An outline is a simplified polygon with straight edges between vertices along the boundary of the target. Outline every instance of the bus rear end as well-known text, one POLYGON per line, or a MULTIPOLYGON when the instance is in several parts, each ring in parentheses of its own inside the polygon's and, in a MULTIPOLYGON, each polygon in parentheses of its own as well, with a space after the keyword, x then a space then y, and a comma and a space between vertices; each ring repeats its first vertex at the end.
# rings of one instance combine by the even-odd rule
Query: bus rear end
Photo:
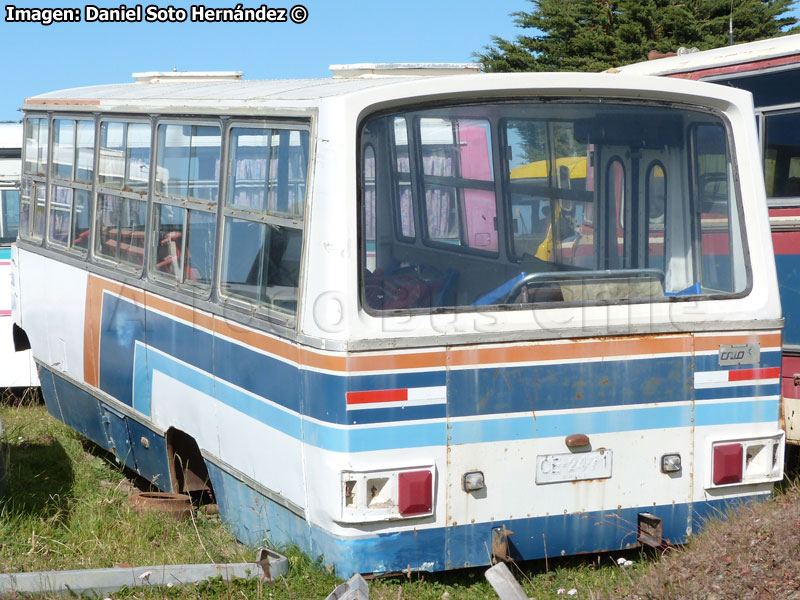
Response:
MULTIPOLYGON (((431 90, 429 98, 410 95, 358 113, 359 247, 358 298, 335 324, 318 322, 326 314, 320 294, 315 325, 350 335, 349 377, 340 399, 348 432, 338 453, 315 447, 307 463, 309 490, 319 490, 317 516, 329 535, 320 538, 327 559, 350 570, 445 569, 485 564, 491 559, 522 559, 681 542, 698 530, 705 518, 740 500, 766 496, 782 475, 784 435, 779 426, 781 321, 763 183, 751 166, 758 159, 748 97, 735 91, 718 94, 707 85, 604 75, 584 77, 531 76, 529 89, 517 88, 521 79, 490 78, 483 92, 431 90)), ((338 219, 323 209, 312 218, 338 219)))

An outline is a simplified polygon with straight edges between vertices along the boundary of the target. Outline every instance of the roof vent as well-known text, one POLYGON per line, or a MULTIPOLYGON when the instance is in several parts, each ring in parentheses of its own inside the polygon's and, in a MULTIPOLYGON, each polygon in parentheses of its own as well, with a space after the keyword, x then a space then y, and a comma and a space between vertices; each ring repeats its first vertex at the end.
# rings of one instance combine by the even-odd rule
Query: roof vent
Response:
POLYGON ((364 79, 388 77, 401 77, 436 76, 466 74, 479 74, 483 68, 482 63, 358 63, 356 64, 335 64, 329 66, 334 78, 360 78, 364 79))
POLYGON ((133 73, 132 76, 137 83, 160 83, 183 82, 214 81, 242 81, 243 71, 168 71, 166 72, 151 72, 133 73))

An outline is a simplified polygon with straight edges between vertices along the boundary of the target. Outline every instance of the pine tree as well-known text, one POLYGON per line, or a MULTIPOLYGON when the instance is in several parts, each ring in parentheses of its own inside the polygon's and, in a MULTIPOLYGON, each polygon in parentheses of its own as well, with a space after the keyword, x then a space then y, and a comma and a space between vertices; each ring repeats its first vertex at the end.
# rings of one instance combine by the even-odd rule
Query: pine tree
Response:
POLYGON ((680 47, 695 47, 702 50, 728 45, 729 17, 733 18, 735 42, 739 43, 769 38, 796 31, 797 18, 784 15, 797 0, 608 0, 529 0, 534 6, 533 11, 512 13, 516 24, 526 32, 512 41, 493 36, 491 45, 475 55, 484 63, 487 72, 530 71, 600 71, 607 68, 645 60, 652 49, 661 52, 675 51, 680 47))

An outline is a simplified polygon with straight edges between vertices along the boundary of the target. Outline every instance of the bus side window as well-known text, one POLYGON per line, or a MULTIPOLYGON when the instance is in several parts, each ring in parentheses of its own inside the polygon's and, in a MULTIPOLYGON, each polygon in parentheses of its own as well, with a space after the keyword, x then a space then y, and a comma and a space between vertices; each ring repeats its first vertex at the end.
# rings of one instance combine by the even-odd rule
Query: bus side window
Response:
POLYGON ((50 188, 48 244, 63 250, 72 250, 83 256, 88 254, 90 226, 89 218, 90 186, 94 171, 94 138, 95 126, 93 121, 55 118, 52 125, 53 137, 52 143, 51 184, 50 188))
POLYGON ((152 255, 151 268, 156 274, 180 284, 188 284, 208 289, 211 285, 217 202, 219 191, 221 135, 219 126, 187 123, 159 123, 158 128, 158 141, 156 153, 157 171, 154 195, 154 225, 157 231, 152 255))
POLYGON ((228 187, 223 212, 224 217, 221 289, 223 294, 253 303, 260 307, 272 308, 294 315, 297 309, 309 144, 309 132, 304 130, 235 126, 230 129, 228 187))
POLYGON ((727 153, 726 131, 719 125, 697 125, 692 129, 693 143, 693 180, 694 187, 696 242, 699 246, 699 281, 705 291, 736 292, 744 288, 746 279, 740 258, 743 253, 738 213, 736 209, 730 177, 730 159, 727 153))
POLYGON ((150 168, 150 123, 118 121, 102 121, 100 127, 100 143, 97 176, 98 188, 95 225, 98 230, 94 237, 95 254, 137 268, 143 264, 145 231, 146 199, 144 192, 148 189, 150 168))
POLYGON ((768 198, 795 198, 800 197, 800 129, 800 112, 795 111, 776 114, 769 114, 765 116, 765 145, 764 174, 768 198))
POLYGON ((45 176, 47 169, 48 143, 48 118, 25 118, 25 144, 24 173, 34 175, 45 176))
POLYGON ((47 117, 35 118, 29 117, 25 119, 24 132, 25 139, 21 203, 21 219, 19 232, 22 237, 39 242, 44 238, 45 228, 46 178, 48 166, 49 123, 47 117))

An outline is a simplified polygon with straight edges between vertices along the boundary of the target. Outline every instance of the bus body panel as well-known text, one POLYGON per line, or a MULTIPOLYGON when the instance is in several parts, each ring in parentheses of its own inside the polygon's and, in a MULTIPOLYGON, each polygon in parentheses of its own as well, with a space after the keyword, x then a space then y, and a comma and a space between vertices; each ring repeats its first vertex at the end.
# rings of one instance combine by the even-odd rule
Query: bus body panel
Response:
MULTIPOLYGON (((307 205, 294 213, 277 203, 260 220, 247 216, 260 199, 250 178, 260 167, 254 150, 230 173, 209 162, 215 181, 196 181, 198 190, 217 189, 219 205, 214 278, 202 289, 202 262, 185 269, 162 270, 205 248, 174 243, 187 233, 163 215, 183 205, 158 187, 170 177, 163 162, 151 169, 147 223, 137 221, 142 200, 133 192, 93 183, 93 196, 117 196, 128 204, 123 218, 112 224, 108 205, 96 200, 88 263, 59 245, 23 239, 17 252, 20 324, 28 334, 42 374, 47 410, 166 491, 179 491, 174 444, 177 431, 195 443, 225 524, 245 543, 295 544, 344 576, 357 572, 435 571, 489 563, 495 540, 511 532, 506 551, 515 560, 637 546, 642 515, 661 521, 663 542, 680 543, 700 527, 701 518, 736 502, 764 497, 782 473, 783 438, 779 426, 781 320, 762 181, 743 166, 756 159, 755 131, 745 93, 724 91, 706 100, 707 85, 588 76, 580 88, 572 76, 526 76, 394 83, 364 82, 349 91, 260 106, 227 97, 218 106, 205 100, 176 117, 156 88, 140 87, 121 117, 119 99, 96 123, 118 120, 131 129, 155 112, 149 149, 158 158, 161 122, 185 124, 169 134, 190 139, 202 126, 214 130, 197 146, 247 154, 258 141, 287 157, 308 130, 307 205), (671 300, 663 291, 687 286, 664 277, 656 301, 563 303, 531 307, 466 305, 454 310, 387 313, 368 306, 362 290, 365 262, 381 260, 388 245, 406 243, 412 256, 440 258, 452 249, 439 241, 413 244, 388 227, 368 250, 362 233, 359 129, 369 116, 421 103, 427 108, 465 99, 479 107, 487 95, 501 108, 537 93, 575 100, 588 115, 598 94, 643 111, 672 104, 705 123, 719 117, 737 182, 726 219, 706 209, 704 237, 706 270, 729 271, 721 293, 671 300), (266 306, 241 300, 252 273, 270 279, 280 268, 295 269, 297 302, 266 306), (278 256, 270 266, 242 256, 230 281, 221 272, 227 243, 251 244, 255 232, 275 237, 261 247, 278 256), (742 457, 737 481, 718 465, 738 450, 742 457), (719 222, 726 233, 742 231, 744 250, 720 243, 719 222), (215 129, 225 109, 246 124, 215 129), (226 226, 245 223, 241 237, 228 236, 226 226), (107 254, 116 247, 120 265, 107 254)), ((489 156, 498 164, 497 138, 478 116, 450 120, 462 153, 452 168, 471 183, 458 210, 466 211, 462 235, 476 253, 463 260, 476 268, 458 283, 473 294, 515 274, 516 262, 486 259, 513 235, 498 193, 489 191, 489 156)), ((625 189, 642 189, 660 177, 632 169, 622 141, 594 148, 600 178, 583 150, 555 187, 574 197, 601 197, 602 179, 618 159, 627 174, 616 179, 609 239, 625 239, 625 189)), ((641 151, 642 164, 657 164, 674 183, 666 193, 687 222, 696 216, 680 203, 691 195, 687 145, 673 140, 670 150, 653 143, 641 151)), ((641 242, 667 256, 665 235, 671 236, 671 269, 693 282, 689 226, 679 222, 641 242)), ((439 117, 424 115, 424 134, 442 146, 439 117)), ((190 199, 195 215, 210 214, 207 200, 190 199)), ((44 119, 37 99, 26 104, 30 118, 44 119)), ((573 243, 564 254, 571 261, 587 249, 573 243)), ((571 208, 552 199, 550 214, 571 208)), ((145 143, 133 141, 139 166, 145 143)), ((276 170, 278 180, 296 167, 276 170)))

